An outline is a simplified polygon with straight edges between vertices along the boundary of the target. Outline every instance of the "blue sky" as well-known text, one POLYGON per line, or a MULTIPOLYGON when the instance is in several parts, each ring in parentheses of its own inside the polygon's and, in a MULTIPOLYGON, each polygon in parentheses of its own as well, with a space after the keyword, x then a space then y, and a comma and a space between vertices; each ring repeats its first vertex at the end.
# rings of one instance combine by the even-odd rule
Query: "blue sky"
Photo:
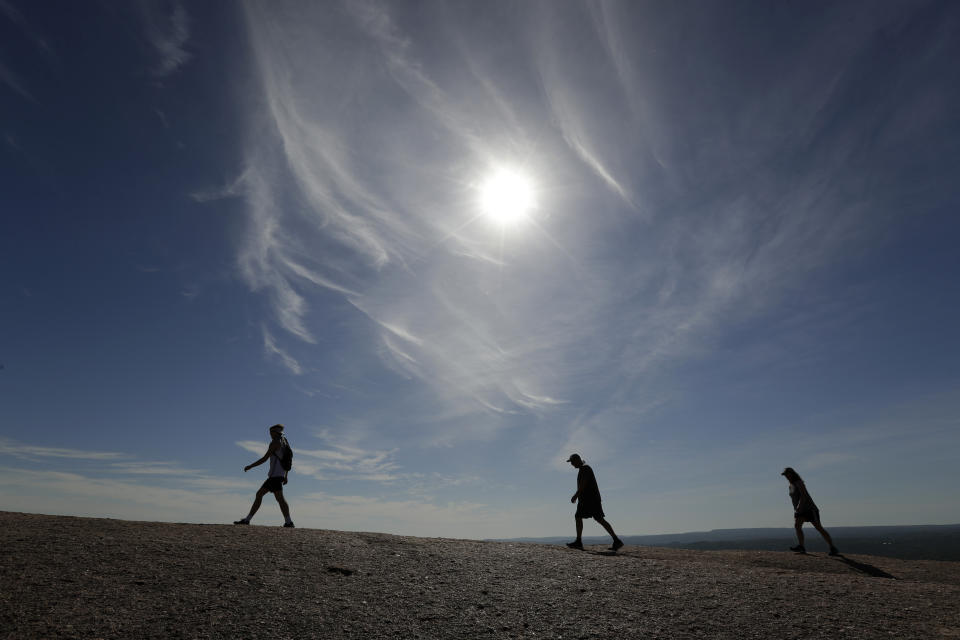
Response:
MULTIPOLYGON (((609 519, 621 535, 792 524, 782 467, 792 465, 804 476, 827 525, 958 523, 956 459, 960 458, 960 220, 960 117, 960 7, 950 2, 777 3, 233 2, 39 3, 0 0, 0 509, 169 521, 226 522, 244 514, 266 470, 241 471, 266 448, 268 425, 284 422, 297 456, 287 495, 298 526, 476 538, 571 534, 575 473, 563 460, 576 450, 595 468, 609 519), (488 178, 505 169, 521 177, 533 192, 533 203, 519 222, 499 223, 481 204, 488 178)), ((281 524, 277 507, 268 499, 256 524, 281 524)))

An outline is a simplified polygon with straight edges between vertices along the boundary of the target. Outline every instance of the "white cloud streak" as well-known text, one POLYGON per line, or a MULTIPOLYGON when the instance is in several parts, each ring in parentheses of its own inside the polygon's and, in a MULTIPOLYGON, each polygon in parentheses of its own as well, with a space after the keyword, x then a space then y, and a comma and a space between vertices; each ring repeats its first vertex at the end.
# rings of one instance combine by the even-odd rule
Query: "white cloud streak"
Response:
MULTIPOLYGON (((367 450, 343 444, 330 443, 326 449, 309 449, 298 446, 294 447, 296 473, 314 477, 318 479, 327 479, 333 477, 341 477, 350 479, 386 483, 392 483, 404 477, 399 473, 400 466, 393 460, 396 450, 367 450)), ((265 450, 265 445, 257 441, 237 441, 237 446, 257 455, 261 455, 265 450)))
MULTIPOLYGON (((840 40, 832 31, 817 35, 797 54, 786 54, 784 65, 801 56, 810 63, 802 74, 772 75, 712 110, 694 109, 702 83, 683 73, 668 81, 659 75, 663 60, 651 55, 651 41, 675 53, 669 33, 630 34, 643 23, 643 9, 604 4, 590 8, 545 3, 515 8, 515 29, 485 23, 464 8, 446 7, 414 25, 393 4, 368 1, 346 3, 336 12, 297 2, 246 3, 246 20, 266 108, 252 115, 243 186, 251 225, 239 258, 243 278, 252 289, 268 294, 277 324, 301 342, 318 344, 312 303, 344 298, 374 324, 379 340, 362 348, 376 351, 385 366, 435 394, 447 412, 490 416, 463 433, 485 436, 511 415, 542 416, 575 405, 577 398, 630 406, 633 393, 675 363, 700 356, 725 327, 767 311, 791 288, 851 249, 873 241, 861 226, 870 209, 870 194, 851 189, 850 160, 872 131, 870 122, 851 122, 842 134, 820 142, 815 157, 796 153, 789 169, 777 169, 782 148, 804 149, 824 126, 824 114, 836 110, 837 79, 871 38, 867 26, 840 40), (472 186, 492 164, 518 158, 541 182, 543 217, 520 236, 504 237, 475 219, 472 186), (488 46, 493 32, 502 45, 494 52, 488 46)), ((293 373, 302 373, 292 346, 281 355, 268 346, 267 352, 293 373)))
POLYGON ((190 38, 190 18, 183 4, 177 0, 141 0, 140 4, 141 14, 148 41, 159 57, 159 61, 153 71, 156 76, 163 78, 172 75, 190 60, 192 56, 185 48, 190 38))
POLYGON ((305 372, 299 362, 278 346, 274 338, 267 328, 263 326, 262 330, 264 342, 264 346, 268 357, 278 359, 293 375, 300 375, 305 372))
POLYGON ((124 474, 141 475, 176 476, 192 476, 201 475, 198 470, 185 468, 175 463, 167 462, 127 462, 123 463, 112 463, 108 469, 124 474))
POLYGON ((124 454, 117 452, 107 452, 31 445, 0 437, 0 454, 23 458, 64 458, 80 460, 111 460, 129 457, 124 454))

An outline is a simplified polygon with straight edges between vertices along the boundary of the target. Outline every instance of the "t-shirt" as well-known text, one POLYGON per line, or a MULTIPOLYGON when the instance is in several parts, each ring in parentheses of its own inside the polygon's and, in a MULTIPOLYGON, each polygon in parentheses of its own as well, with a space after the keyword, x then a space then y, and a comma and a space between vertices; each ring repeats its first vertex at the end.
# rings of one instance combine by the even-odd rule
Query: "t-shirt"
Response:
POLYGON ((804 512, 816 509, 816 505, 813 502, 808 493, 805 500, 804 497, 805 489, 790 483, 789 487, 789 491, 795 512, 804 512))
POLYGON ((580 468, 578 473, 579 501, 584 502, 600 502, 601 498, 597 482, 593 471, 590 466, 584 464, 580 468))

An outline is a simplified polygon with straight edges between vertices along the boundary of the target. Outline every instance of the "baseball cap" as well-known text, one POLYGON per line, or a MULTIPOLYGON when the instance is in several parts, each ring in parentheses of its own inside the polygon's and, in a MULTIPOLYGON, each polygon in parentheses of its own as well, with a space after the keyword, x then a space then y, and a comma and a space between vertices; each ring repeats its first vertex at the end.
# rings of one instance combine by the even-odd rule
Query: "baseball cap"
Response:
POLYGON ((582 460, 581 456, 576 453, 574 453, 570 455, 570 457, 565 461, 567 462, 571 462, 575 460, 582 460))

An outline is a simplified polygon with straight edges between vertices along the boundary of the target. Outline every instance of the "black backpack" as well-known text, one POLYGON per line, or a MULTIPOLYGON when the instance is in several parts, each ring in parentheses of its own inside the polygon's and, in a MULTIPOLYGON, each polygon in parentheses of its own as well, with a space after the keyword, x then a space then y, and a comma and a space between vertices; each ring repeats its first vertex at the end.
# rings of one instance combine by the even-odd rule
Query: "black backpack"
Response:
POLYGON ((280 461, 281 466, 285 471, 289 471, 292 467, 293 451, 286 438, 284 437, 281 444, 281 450, 278 456, 280 461))

